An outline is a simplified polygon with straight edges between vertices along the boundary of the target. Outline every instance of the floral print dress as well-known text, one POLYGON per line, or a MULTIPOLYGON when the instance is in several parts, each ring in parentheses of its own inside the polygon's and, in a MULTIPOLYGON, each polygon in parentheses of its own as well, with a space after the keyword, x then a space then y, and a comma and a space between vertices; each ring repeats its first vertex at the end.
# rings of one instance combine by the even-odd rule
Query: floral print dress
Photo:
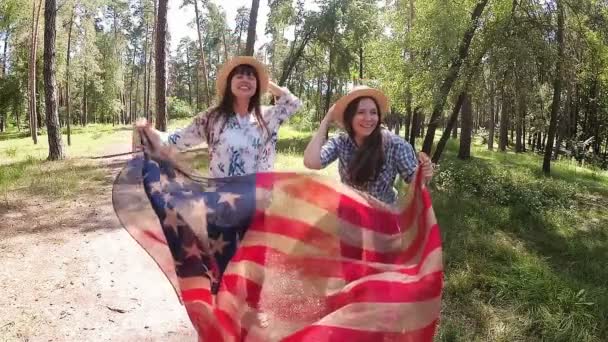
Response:
POLYGON ((268 128, 269 136, 263 126, 258 123, 254 114, 250 113, 243 117, 235 114, 231 115, 224 124, 220 119, 211 129, 210 137, 205 136, 205 127, 209 112, 201 113, 186 127, 169 134, 164 134, 160 137, 164 144, 173 145, 182 150, 186 149, 204 142, 208 142, 210 155, 209 172, 210 176, 215 178, 237 176, 272 170, 275 161, 278 132, 281 124, 298 111, 301 106, 301 101, 286 88, 281 88, 284 93, 273 106, 262 108, 262 114, 268 128))

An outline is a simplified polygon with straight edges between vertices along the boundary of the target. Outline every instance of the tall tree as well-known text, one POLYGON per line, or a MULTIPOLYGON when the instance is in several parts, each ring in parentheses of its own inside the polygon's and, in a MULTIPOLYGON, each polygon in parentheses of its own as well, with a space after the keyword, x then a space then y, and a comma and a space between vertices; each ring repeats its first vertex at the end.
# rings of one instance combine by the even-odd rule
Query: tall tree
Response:
POLYGON ((480 0, 477 3, 471 15, 471 24, 464 34, 458 49, 458 55, 453 59, 446 75, 441 85, 439 92, 436 96, 434 103, 432 112, 422 149, 425 153, 430 154, 433 145, 436 129, 439 124, 439 119, 443 110, 447 97, 451 89, 459 74, 462 65, 468 54, 470 45, 476 30, 479 25, 480 18, 489 0, 480 0))
POLYGON ((472 127, 473 123, 473 117, 471 99, 469 93, 464 93, 464 100, 462 105, 461 114, 460 148, 459 146, 458 158, 466 160, 470 158, 471 154, 472 127))
POLYGON ((248 27, 248 32, 246 44, 245 55, 253 56, 254 52, 254 48, 256 35, 256 31, 257 19, 259 4, 259 0, 252 0, 252 4, 250 12, 248 27))
POLYGON ((56 27, 57 5, 56 0, 46 0, 44 16, 45 20, 44 31, 44 76, 45 94, 46 116, 46 123, 49 146, 49 151, 48 160, 59 160, 64 158, 61 134, 60 130, 57 103, 56 68, 56 27))
POLYGON ((564 50, 564 10, 562 0, 556 0, 557 8, 557 33, 556 31, 558 55, 555 64, 555 76, 553 84, 553 98, 551 108, 549 128, 545 148, 542 170, 546 175, 550 174, 551 159, 556 131, 557 126, 558 114, 560 108, 562 85, 562 71, 565 54, 564 50))
POLYGON ((156 47, 155 51, 156 71, 156 89, 155 93, 156 97, 156 122, 155 127, 161 131, 166 131, 167 127, 167 115, 166 92, 167 83, 166 74, 166 49, 167 27, 167 18, 168 0, 158 0, 158 9, 156 31, 156 47))
POLYGON ((198 4, 198 0, 192 0, 194 4, 195 10, 195 17, 196 21, 198 38, 200 59, 201 63, 200 64, 202 68, 201 72, 202 76, 204 96, 204 100, 205 106, 209 106, 211 101, 211 97, 208 84, 207 76, 208 76, 206 56, 205 55, 205 50, 203 45, 202 30, 202 16, 200 12, 198 4))
POLYGON ((71 144, 71 118, 70 83, 70 72, 71 74, 70 63, 71 46, 72 38, 72 30, 74 21, 76 6, 75 3, 72 8, 72 12, 69 24, 68 35, 68 39, 66 57, 66 111, 67 121, 66 119, 67 127, 67 141, 69 147, 71 144))
POLYGON ((37 107, 36 100, 36 69, 38 32, 40 12, 42 5, 42 0, 38 0, 38 6, 36 6, 36 0, 32 0, 33 4, 32 11, 32 25, 30 43, 29 75, 28 80, 28 86, 30 90, 29 102, 28 103, 29 112, 30 132, 34 144, 37 144, 37 137, 38 133, 37 122, 37 115, 36 111, 37 107))

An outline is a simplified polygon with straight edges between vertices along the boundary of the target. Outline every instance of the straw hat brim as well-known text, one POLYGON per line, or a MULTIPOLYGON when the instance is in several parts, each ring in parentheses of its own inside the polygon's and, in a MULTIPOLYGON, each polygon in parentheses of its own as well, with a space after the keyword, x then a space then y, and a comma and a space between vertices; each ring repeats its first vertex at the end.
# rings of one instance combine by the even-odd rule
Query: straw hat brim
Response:
POLYGON ((263 94, 267 91, 269 82, 269 76, 267 71, 265 65, 253 57, 249 56, 237 56, 225 62, 219 71, 216 80, 216 94, 219 101, 223 97, 228 77, 231 71, 239 65, 250 65, 256 70, 259 82, 260 94, 263 94))
POLYGON ((344 113, 348 105, 354 100, 361 97, 369 97, 374 99, 377 103, 381 114, 386 114, 389 110, 389 100, 387 96, 379 90, 377 89, 366 87, 360 87, 351 91, 346 95, 340 98, 334 105, 333 114, 332 112, 333 119, 339 126, 344 127, 344 113))

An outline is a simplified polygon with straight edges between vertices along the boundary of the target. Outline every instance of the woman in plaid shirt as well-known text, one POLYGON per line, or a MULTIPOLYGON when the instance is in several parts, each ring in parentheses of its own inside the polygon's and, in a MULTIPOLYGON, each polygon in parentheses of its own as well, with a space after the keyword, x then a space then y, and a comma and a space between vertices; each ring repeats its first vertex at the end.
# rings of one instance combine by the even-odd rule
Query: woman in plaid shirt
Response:
POLYGON ((388 112, 388 99, 381 91, 363 86, 356 88, 340 99, 331 107, 304 153, 304 164, 307 168, 319 170, 325 167, 337 159, 339 160, 339 171, 342 182, 352 187, 363 191, 388 204, 395 204, 397 197, 397 193, 393 185, 398 173, 406 182, 410 182, 418 166, 422 167, 426 183, 432 178, 433 170, 430 160, 425 153, 419 153, 419 162, 412 146, 402 138, 381 127, 382 114, 388 112), (335 136, 326 141, 326 134, 332 120, 337 122, 346 131, 335 136))

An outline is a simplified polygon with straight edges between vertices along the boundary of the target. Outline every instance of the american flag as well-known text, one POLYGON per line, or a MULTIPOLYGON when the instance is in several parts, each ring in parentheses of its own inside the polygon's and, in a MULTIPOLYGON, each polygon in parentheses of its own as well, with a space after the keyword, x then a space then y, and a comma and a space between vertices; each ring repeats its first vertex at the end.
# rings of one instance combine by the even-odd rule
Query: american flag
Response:
POLYGON ((416 175, 405 197, 397 210, 327 178, 299 173, 272 172, 246 176, 218 179, 195 177, 170 159, 143 154, 130 161, 115 183, 113 199, 117 214, 129 232, 154 259, 172 283, 202 341, 432 341, 439 318, 443 283, 443 266, 440 234, 429 196, 420 174, 416 175))

